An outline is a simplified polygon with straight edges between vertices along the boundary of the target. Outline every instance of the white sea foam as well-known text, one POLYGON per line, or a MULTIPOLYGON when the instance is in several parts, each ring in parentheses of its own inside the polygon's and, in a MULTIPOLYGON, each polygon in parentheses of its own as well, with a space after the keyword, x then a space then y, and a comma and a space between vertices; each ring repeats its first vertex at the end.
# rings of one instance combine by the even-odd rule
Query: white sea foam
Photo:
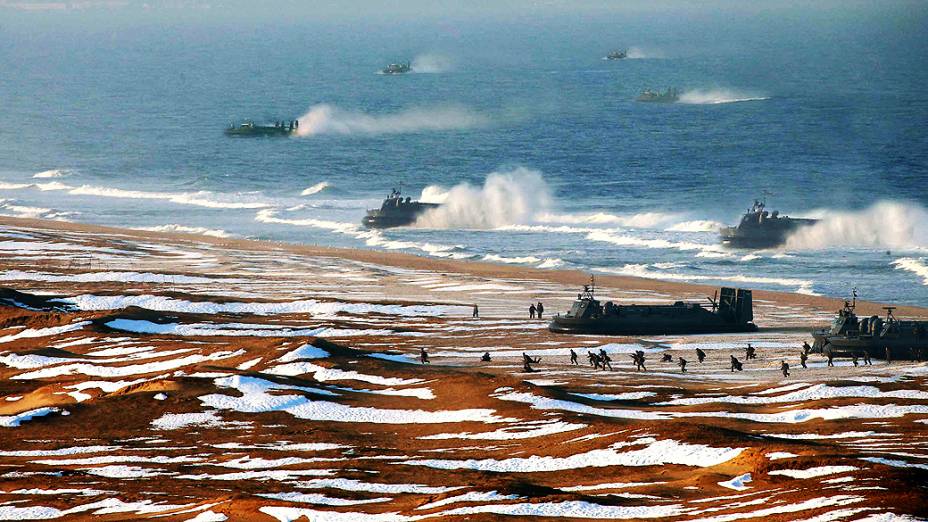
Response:
POLYGON ((57 178, 67 176, 70 172, 66 170, 58 169, 54 169, 52 170, 48 170, 36 173, 31 178, 57 178))
POLYGON ((420 200, 430 202, 441 203, 440 207, 426 211, 417 219, 416 226, 431 228, 465 228, 488 229, 507 225, 528 223, 536 213, 543 212, 550 206, 552 201, 549 189, 540 172, 522 167, 510 171, 494 172, 487 176, 482 187, 477 187, 465 182, 448 189, 433 185, 423 189, 420 200))
POLYGON ((412 61, 411 66, 412 72, 417 73, 440 73, 452 71, 454 67, 453 59, 445 55, 437 53, 424 53, 416 56, 412 61))
MULTIPOLYGON (((633 228, 652 228, 666 226, 679 217, 675 214, 656 212, 646 212, 627 215, 619 215, 601 212, 592 213, 565 214, 553 213, 541 213, 535 216, 535 221, 539 223, 583 225, 610 225, 633 228)), ((588 230, 579 230, 583 233, 588 230)))
POLYGON ((303 190, 301 193, 302 196, 308 196, 317 194, 332 186, 329 182, 325 181, 321 181, 303 190))
POLYGON ((600 269, 600 271, 614 274, 662 280, 681 281, 727 281, 741 283, 747 283, 768 284, 789 287, 794 287, 796 292, 809 295, 816 295, 813 288, 814 281, 791 278, 780 278, 756 276, 746 276, 741 274, 731 275, 705 275, 674 273, 650 270, 648 264, 626 264, 622 268, 612 269, 600 269))
POLYGON ((729 89, 718 88, 716 89, 696 89, 688 90, 680 94, 679 103, 692 104, 721 104, 752 101, 766 100, 770 97, 755 94, 737 91, 729 89))
POLYGON ((666 231, 675 232, 716 232, 721 228, 722 224, 718 222, 709 220, 693 220, 677 223, 665 229, 666 231))
POLYGON ((212 229, 204 227, 194 227, 177 224, 167 224, 165 225, 142 227, 132 227, 132 229, 137 230, 161 232, 183 233, 201 235, 213 237, 226 238, 235 237, 234 235, 220 229, 212 229))
POLYGON ((786 250, 813 250, 834 247, 868 247, 902 249, 928 248, 928 228, 924 227, 928 220, 928 210, 916 203, 893 201, 881 201, 863 210, 849 212, 833 211, 825 211, 821 221, 811 226, 800 228, 788 238, 785 246, 786 250))
POLYGON ((413 108, 394 113, 376 114, 344 110, 328 104, 319 104, 310 108, 308 112, 299 118, 300 125, 297 131, 297 136, 306 137, 327 134, 352 135, 370 135, 464 130, 488 125, 491 121, 488 117, 465 107, 457 106, 413 108))
POLYGON ((893 261, 892 264, 896 269, 904 270, 912 273, 921 278, 924 285, 928 285, 928 265, 926 265, 925 258, 915 258, 908 257, 904 258, 900 258, 893 261))

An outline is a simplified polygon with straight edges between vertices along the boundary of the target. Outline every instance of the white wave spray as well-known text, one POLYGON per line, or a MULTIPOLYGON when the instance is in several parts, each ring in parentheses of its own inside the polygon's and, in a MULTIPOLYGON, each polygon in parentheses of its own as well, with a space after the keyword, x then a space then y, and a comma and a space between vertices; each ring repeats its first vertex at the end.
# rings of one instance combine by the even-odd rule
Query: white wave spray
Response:
POLYGON ((353 134, 369 135, 461 130, 485 126, 491 122, 489 118, 468 108, 457 106, 418 108, 413 108, 390 114, 371 114, 360 112, 343 110, 328 104, 320 104, 314 106, 305 114, 299 118, 298 136, 305 137, 326 134, 355 135, 353 134))
POLYGON ((881 201, 866 209, 854 212, 827 212, 819 223, 800 229, 788 238, 785 246, 786 250, 815 250, 834 247, 867 247, 905 249, 920 249, 928 247, 928 210, 918 204, 893 201, 881 201))
POLYGON ((414 73, 441 73, 453 70, 454 66, 453 61, 448 57, 444 55, 436 53, 425 53, 415 57, 411 64, 411 68, 414 73))
POLYGON ((766 100, 770 97, 755 94, 736 91, 729 89, 718 88, 705 90, 699 89, 688 90, 680 94, 679 103, 704 105, 707 104, 719 104, 754 101, 766 100))
POLYGON ((664 58, 664 53, 656 49, 647 49, 639 47, 628 47, 626 59, 659 59, 664 58))
POLYGON ((891 264, 897 269, 904 270, 912 273, 921 278, 923 282, 923 285, 928 286, 928 265, 926 265, 924 258, 915 258, 905 257, 894 260, 891 264))
POLYGON ((552 201, 549 189, 540 172, 522 167, 506 172, 495 172, 488 175, 482 187, 475 186, 468 183, 462 183, 448 189, 433 185, 423 189, 420 199, 423 201, 441 203, 440 207, 427 211, 416 221, 416 226, 431 228, 458 228, 487 229, 530 222, 536 213, 543 212, 550 207, 552 201))
POLYGON ((133 230, 176 233, 182 233, 200 235, 219 238, 231 238, 236 236, 221 229, 211 229, 204 227, 194 227, 177 224, 170 224, 166 225, 145 227, 132 227, 133 230))
POLYGON ((55 169, 51 170, 48 170, 36 173, 31 178, 54 178, 63 177, 69 175, 69 172, 65 170, 55 169))
POLYGON ((332 186, 328 181, 322 181, 311 186, 303 190, 301 193, 302 196, 307 196, 317 194, 332 186))

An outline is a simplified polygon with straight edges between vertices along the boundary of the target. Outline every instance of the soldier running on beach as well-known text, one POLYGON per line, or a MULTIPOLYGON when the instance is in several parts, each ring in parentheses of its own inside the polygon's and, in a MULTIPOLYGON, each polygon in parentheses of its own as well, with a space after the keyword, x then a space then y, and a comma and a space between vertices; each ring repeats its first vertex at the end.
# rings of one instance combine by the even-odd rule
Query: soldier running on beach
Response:
POLYGON ((686 373, 686 369, 687 361, 682 357, 681 356, 678 360, 678 364, 680 365, 682 373, 686 373))
POLYGON ((807 365, 808 354, 804 349, 800 354, 800 363, 803 369, 804 368, 808 368, 807 365))
POLYGON ((756 359, 756 350, 749 342, 746 349, 746 358, 747 360, 756 359))
POLYGON ((672 355, 668 353, 664 353, 662 356, 662 358, 661 362, 672 362, 672 355))
POLYGON ((531 304, 529 308, 529 311, 530 319, 534 319, 536 314, 536 308, 534 304, 531 304))
POLYGON ((829 350, 826 355, 827 355, 827 365, 828 367, 832 367, 834 366, 833 362, 834 356, 833 351, 829 350))
POLYGON ((733 355, 731 355, 730 358, 731 368, 731 372, 738 371, 743 371, 743 364, 733 355))
POLYGON ((605 370, 607 365, 608 365, 610 371, 614 371, 611 365, 611 359, 605 351, 605 350, 601 349, 599 355, 600 362, 602 370, 605 370))
POLYGON ((870 356, 869 351, 865 351, 863 352, 864 360, 864 364, 867 365, 872 365, 871 357, 870 356))
POLYGON ((489 362, 491 361, 491 357, 489 352, 485 352, 481 358, 482 361, 485 362, 489 362))
POLYGON ((477 303, 473 304, 473 310, 472 317, 475 318, 479 318, 479 311, 477 303))
POLYGON ((644 352, 639 350, 635 352, 635 353, 631 355, 633 361, 636 365, 636 371, 647 371, 645 365, 645 356, 644 352))
POLYGON ((699 364, 703 363, 706 358, 706 354, 702 349, 698 348, 696 348, 696 353, 699 364))
POLYGON ((420 349, 420 360, 422 364, 430 364, 429 356, 424 347, 420 349))
POLYGON ((804 341, 802 346, 804 354, 808 354, 811 352, 812 348, 808 343, 804 341))
POLYGON ((852 355, 852 362, 855 367, 858 367, 859 365, 858 360, 858 356, 856 352, 853 354, 852 355))
POLYGON ((570 358, 571 364, 576 365, 578 365, 578 356, 576 352, 572 349, 570 349, 570 358))
POLYGON ((593 369, 598 369, 600 368, 600 364, 599 357, 597 354, 588 351, 588 357, 590 364, 595 368, 593 369))
POLYGON ((781 362, 781 370, 784 376, 785 377, 789 377, 790 374, 789 369, 789 364, 784 360, 782 361, 781 362))

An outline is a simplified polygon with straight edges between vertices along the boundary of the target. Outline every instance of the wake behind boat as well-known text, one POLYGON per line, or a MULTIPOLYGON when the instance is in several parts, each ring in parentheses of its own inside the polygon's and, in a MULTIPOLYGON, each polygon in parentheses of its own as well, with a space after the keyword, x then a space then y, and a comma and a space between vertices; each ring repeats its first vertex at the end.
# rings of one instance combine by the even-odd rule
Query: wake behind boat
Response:
POLYGON ((679 99, 679 90, 673 87, 669 87, 664 93, 650 89, 645 89, 635 100, 641 102, 662 103, 676 103, 679 99))
POLYGON ((414 201, 409 197, 403 198, 399 190, 393 189, 390 195, 383 202, 379 209, 370 209, 362 220, 362 224, 368 228, 390 228, 412 225, 421 214, 430 209, 437 208, 440 204, 414 201))

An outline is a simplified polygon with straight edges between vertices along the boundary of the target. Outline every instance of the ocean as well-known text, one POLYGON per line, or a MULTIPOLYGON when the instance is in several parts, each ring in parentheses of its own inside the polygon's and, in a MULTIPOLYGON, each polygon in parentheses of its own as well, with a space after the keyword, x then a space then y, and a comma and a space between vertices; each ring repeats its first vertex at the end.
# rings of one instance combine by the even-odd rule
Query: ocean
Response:
POLYGON ((928 9, 920 3, 883 3, 842 12, 775 10, 728 16, 720 11, 693 17, 600 13, 560 17, 353 23, 297 20, 247 22, 239 20, 68 20, 65 15, 18 13, 0 27, 0 213, 116 226, 409 252, 420 255, 475 260, 844 297, 855 288, 867 300, 928 306, 928 33, 928 9), (785 248, 759 251, 726 249, 718 243, 718 226, 736 223, 754 199, 786 215, 820 218, 822 223, 791 238, 785 248), (447 205, 409 228, 370 232, 359 225, 366 209, 376 207, 392 189, 447 205), (300 118, 300 137, 244 139, 222 135, 229 123, 252 119, 260 123, 300 118), (634 101, 641 89, 680 88, 678 104, 648 104, 634 101), (411 59, 414 73, 399 76, 377 74, 386 64, 411 59), (602 58, 613 48, 629 48, 629 59, 608 62, 602 58))

